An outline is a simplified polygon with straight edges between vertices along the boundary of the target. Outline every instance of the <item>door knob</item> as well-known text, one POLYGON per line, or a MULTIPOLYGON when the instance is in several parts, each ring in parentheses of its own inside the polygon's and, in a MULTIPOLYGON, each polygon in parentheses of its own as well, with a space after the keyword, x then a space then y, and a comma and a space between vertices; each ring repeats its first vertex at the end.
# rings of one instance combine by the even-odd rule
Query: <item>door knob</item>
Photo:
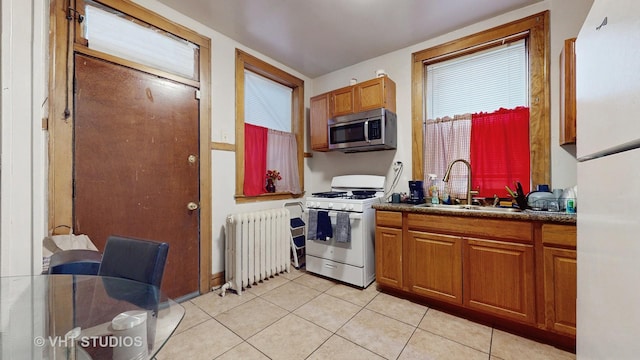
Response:
POLYGON ((195 210, 199 208, 199 205, 197 203, 193 202, 189 202, 187 205, 188 210, 192 210, 191 211, 195 210))

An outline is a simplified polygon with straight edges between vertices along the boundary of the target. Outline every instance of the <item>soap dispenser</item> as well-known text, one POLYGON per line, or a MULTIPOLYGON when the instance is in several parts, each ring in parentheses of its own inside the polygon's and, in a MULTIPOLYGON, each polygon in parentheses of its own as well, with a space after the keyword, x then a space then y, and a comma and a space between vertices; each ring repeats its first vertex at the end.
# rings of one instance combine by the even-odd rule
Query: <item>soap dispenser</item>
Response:
POLYGON ((437 176, 434 174, 429 174, 429 178, 430 184, 429 190, 431 197, 431 203, 434 204, 439 204, 439 200, 438 187, 436 182, 437 176))

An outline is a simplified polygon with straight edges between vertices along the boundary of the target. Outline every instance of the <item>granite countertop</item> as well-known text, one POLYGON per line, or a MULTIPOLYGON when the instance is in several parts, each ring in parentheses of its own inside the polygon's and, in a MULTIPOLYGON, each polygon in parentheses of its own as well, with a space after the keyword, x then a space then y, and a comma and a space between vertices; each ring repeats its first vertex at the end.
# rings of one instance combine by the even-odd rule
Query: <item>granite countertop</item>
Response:
POLYGON ((372 206, 376 210, 407 212, 425 214, 431 214, 470 217, 496 218, 503 219, 549 222, 575 224, 577 220, 577 214, 568 214, 561 212, 555 212, 527 210, 519 212, 504 212, 490 211, 491 208, 486 208, 489 210, 467 209, 447 209, 446 206, 434 207, 418 207, 412 204, 400 203, 379 203, 372 206))

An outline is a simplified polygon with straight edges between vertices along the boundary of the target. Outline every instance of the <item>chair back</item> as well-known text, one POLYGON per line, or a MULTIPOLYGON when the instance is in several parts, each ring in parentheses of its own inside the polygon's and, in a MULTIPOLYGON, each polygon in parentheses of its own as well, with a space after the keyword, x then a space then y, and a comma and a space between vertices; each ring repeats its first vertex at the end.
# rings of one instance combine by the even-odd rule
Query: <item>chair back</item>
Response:
POLYGON ((161 284, 168 252, 169 245, 165 243, 119 236, 109 236, 106 243, 100 267, 98 271, 98 275, 128 279, 153 285, 159 288, 161 284))
POLYGON ((50 259, 48 274, 64 274, 87 275, 96 275, 99 269, 102 255, 98 251, 79 249, 73 249, 69 250, 65 250, 54 253, 50 259))
POLYGON ((123 300, 148 310, 150 316, 147 320, 147 340, 149 349, 153 348, 156 330, 156 324, 160 300, 160 289, 169 247, 167 243, 158 242, 112 235, 108 237, 98 273, 99 276, 105 276, 102 280, 107 294, 117 299, 123 300), (146 292, 129 291, 128 286, 109 278, 122 278, 152 285, 146 292))

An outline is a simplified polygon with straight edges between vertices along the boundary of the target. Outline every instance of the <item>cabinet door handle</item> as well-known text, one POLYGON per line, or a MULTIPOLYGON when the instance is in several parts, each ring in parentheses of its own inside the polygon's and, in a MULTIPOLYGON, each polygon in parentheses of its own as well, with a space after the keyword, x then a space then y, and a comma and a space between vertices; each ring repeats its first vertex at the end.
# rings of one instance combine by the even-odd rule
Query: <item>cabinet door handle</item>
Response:
POLYGON ((608 17, 605 17, 600 25, 596 27, 596 30, 600 30, 603 26, 607 25, 608 19, 608 17))

